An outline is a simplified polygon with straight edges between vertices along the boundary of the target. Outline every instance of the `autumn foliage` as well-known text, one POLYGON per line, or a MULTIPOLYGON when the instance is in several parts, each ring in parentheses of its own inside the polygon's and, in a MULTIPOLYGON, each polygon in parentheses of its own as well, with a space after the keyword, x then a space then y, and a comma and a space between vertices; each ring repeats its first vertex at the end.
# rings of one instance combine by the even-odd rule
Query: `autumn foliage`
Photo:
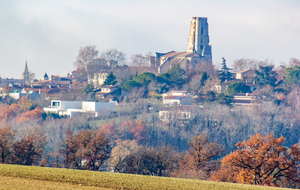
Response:
POLYGON ((15 131, 13 131, 11 127, 2 127, 0 130, 0 146, 1 162, 4 163, 10 164, 33 165, 38 165, 38 163, 42 157, 43 152, 44 154, 46 142, 46 138, 41 132, 37 130, 33 130, 26 135, 19 139, 15 141, 15 131))
POLYGON ((26 121, 38 120, 40 119, 43 112, 41 108, 40 107, 36 107, 34 110, 31 110, 24 113, 19 117, 17 119, 17 123, 25 122, 26 121))
POLYGON ((0 105, 0 124, 12 123, 16 122, 19 124, 23 122, 35 120, 36 121, 40 119, 43 112, 41 108, 35 105, 34 104, 31 100, 26 97, 22 97, 18 102, 17 104, 13 104, 9 105, 5 104, 0 105))
POLYGON ((258 134, 251 137, 248 141, 244 141, 236 144, 237 150, 223 158, 220 170, 212 174, 211 179, 216 181, 233 182, 237 183, 261 185, 287 187, 296 187, 300 180, 298 172, 298 168, 300 163, 300 149, 297 143, 289 149, 281 145, 286 141, 284 137, 275 138, 274 136, 270 135, 263 137, 259 134, 258 134))
POLYGON ((60 151, 64 157, 63 161, 66 168, 82 169, 93 170, 97 171, 106 159, 108 159, 110 154, 110 148, 108 139, 105 137, 104 133, 99 130, 93 132, 90 130, 82 130, 77 134, 73 136, 72 131, 67 131, 67 137, 64 142, 60 151))
POLYGON ((194 137, 192 141, 189 143, 190 147, 189 152, 188 150, 184 157, 180 162, 179 165, 180 166, 179 170, 177 170, 171 175, 174 177, 194 178, 203 179, 207 179, 212 171, 213 171, 217 170, 219 165, 219 161, 215 159, 215 157, 220 155, 223 150, 223 148, 219 145, 213 142, 208 142, 208 138, 204 135, 200 135, 195 137, 194 137))
POLYGON ((105 135, 115 143, 120 140, 133 140, 133 139, 140 144, 145 144, 145 142, 149 139, 148 132, 146 128, 146 124, 144 121, 138 120, 126 120, 121 123, 119 127, 118 128, 113 120, 110 124, 103 124, 99 130, 106 134, 105 135))

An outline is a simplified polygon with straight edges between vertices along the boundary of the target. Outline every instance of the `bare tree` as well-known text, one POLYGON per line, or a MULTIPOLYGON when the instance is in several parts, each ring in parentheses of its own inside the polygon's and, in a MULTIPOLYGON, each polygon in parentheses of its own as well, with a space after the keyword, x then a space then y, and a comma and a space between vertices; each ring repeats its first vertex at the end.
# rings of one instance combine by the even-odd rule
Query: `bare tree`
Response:
POLYGON ((233 72, 239 72, 244 70, 250 68, 254 70, 255 69, 257 69, 258 63, 258 61, 253 59, 243 58, 239 59, 238 59, 234 61, 233 68, 233 72))
POLYGON ((94 45, 87 45, 89 46, 81 47, 80 49, 77 58, 76 62, 74 64, 77 69, 81 69, 84 68, 86 70, 87 65, 96 59, 98 55, 98 50, 96 50, 96 46, 94 45))
POLYGON ((149 57, 153 54, 150 52, 144 55, 140 54, 138 54, 133 55, 130 57, 131 61, 131 65, 133 66, 140 67, 147 66, 148 68, 149 61, 149 57))
POLYGON ((106 60, 106 61, 110 61, 112 60, 117 62, 117 64, 123 64, 125 62, 126 56, 124 53, 116 49, 109 49, 107 50, 103 52, 102 52, 100 57, 106 60))
POLYGON ((296 66, 300 66, 300 60, 295 58, 291 58, 289 62, 289 66, 292 67, 296 66))

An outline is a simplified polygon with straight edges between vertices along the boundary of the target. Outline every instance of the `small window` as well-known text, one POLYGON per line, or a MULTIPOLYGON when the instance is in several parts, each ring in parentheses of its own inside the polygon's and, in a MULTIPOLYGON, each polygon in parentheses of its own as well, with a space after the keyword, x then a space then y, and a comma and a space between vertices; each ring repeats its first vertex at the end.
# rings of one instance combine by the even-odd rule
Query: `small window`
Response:
POLYGON ((60 106, 60 102, 52 102, 52 107, 59 107, 60 106))

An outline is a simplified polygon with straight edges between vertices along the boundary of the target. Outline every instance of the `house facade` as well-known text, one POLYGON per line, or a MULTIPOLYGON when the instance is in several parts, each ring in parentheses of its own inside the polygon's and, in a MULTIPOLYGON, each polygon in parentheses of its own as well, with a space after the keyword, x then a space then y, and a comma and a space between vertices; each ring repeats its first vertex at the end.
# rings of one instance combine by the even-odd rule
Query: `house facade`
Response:
POLYGON ((178 106, 166 107, 159 111, 159 119, 164 122, 168 123, 173 120, 182 121, 182 122, 191 119, 192 115, 196 112, 197 112, 202 108, 198 106, 184 105, 180 105, 182 106, 178 106))
POLYGON ((193 103, 193 95, 189 93, 186 92, 188 91, 177 91, 173 90, 175 91, 170 91, 162 95, 163 97, 163 104, 166 105, 192 105, 193 103))
POLYGON ((71 117, 85 115, 89 117, 93 117, 106 116, 115 111, 115 103, 99 102, 78 101, 68 101, 56 100, 52 100, 51 103, 50 107, 45 107, 44 110, 46 112, 50 112, 60 114, 58 115, 63 116, 65 115, 71 117))

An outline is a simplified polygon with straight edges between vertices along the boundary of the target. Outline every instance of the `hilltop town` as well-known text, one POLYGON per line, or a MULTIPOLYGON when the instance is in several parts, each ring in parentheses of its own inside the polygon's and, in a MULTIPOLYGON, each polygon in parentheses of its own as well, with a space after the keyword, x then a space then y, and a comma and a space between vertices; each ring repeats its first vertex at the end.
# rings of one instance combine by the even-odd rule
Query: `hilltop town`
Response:
MULTIPOLYGON (((172 177, 179 177, 264 185, 299 187, 292 179, 299 179, 296 164, 300 163, 300 147, 293 144, 299 143, 300 111, 300 61, 295 58, 277 67, 267 60, 263 61, 243 58, 237 60, 233 63, 227 63, 224 56, 220 66, 214 64, 212 60, 213 48, 210 43, 208 19, 204 17, 192 17, 186 52, 171 51, 163 53, 135 54, 126 62, 124 52, 112 48, 100 53, 95 45, 80 47, 75 63, 76 69, 63 76, 45 73, 42 79, 36 79, 34 74, 30 70, 30 60, 26 60, 21 79, 0 78, 0 122, 4 126, 0 131, 0 140, 6 133, 21 140, 25 131, 33 131, 28 137, 38 139, 36 157, 24 161, 14 153, 21 144, 15 144, 9 148, 10 154, 2 158, 2 163, 6 163, 104 171, 172 177), (249 165, 239 163, 234 154, 242 154, 241 147, 252 146, 251 141, 267 145, 280 152, 276 155, 264 150, 259 150, 276 160, 284 159, 279 155, 286 155, 285 162, 290 167, 284 170, 280 164, 264 162, 265 167, 270 167, 273 172, 267 174, 273 178, 252 180, 250 175, 254 170, 249 165), (101 144, 100 151, 96 153, 96 143, 101 144), (290 152, 281 145, 286 140, 285 147, 291 147, 290 152), (241 174, 245 178, 238 178, 241 174)), ((256 152, 251 152, 248 160, 256 155, 263 156, 256 152)))

